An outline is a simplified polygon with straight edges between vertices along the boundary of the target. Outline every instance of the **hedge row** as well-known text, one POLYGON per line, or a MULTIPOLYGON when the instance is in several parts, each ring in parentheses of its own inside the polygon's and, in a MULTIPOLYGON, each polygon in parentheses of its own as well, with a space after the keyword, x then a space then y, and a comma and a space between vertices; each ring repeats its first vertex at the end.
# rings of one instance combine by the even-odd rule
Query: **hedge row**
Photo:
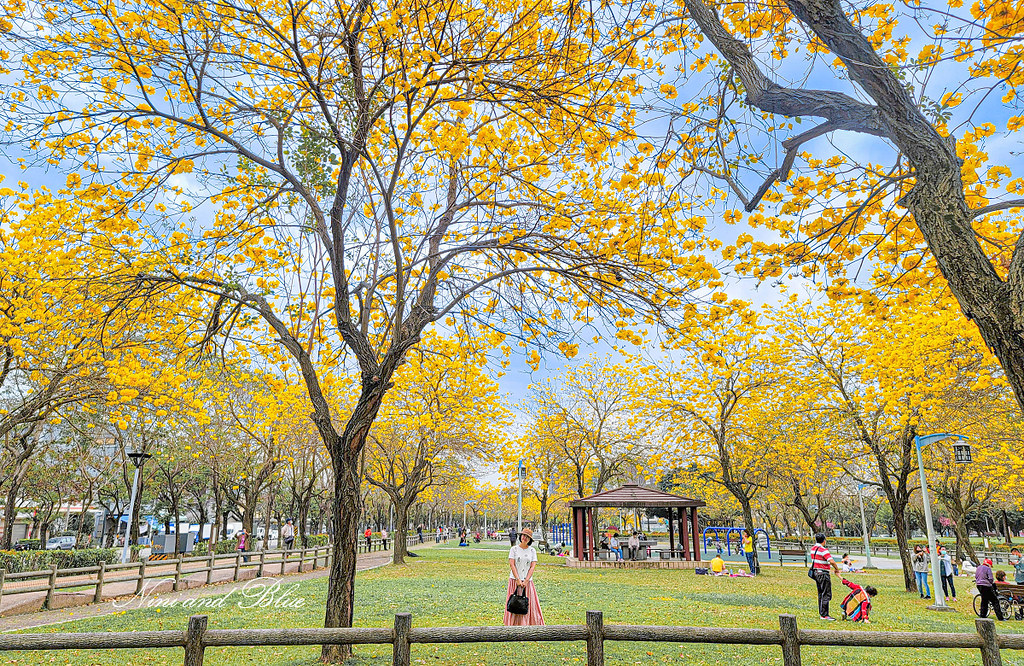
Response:
MULTIPOLYGON (((39 571, 49 569, 55 565, 60 569, 74 568, 98 565, 105 562, 109 564, 119 562, 121 554, 121 548, 91 548, 89 549, 63 550, 54 550, 0 551, 0 568, 9 573, 17 573, 27 571, 39 571)), ((138 550, 138 546, 132 546, 133 559, 138 550)))

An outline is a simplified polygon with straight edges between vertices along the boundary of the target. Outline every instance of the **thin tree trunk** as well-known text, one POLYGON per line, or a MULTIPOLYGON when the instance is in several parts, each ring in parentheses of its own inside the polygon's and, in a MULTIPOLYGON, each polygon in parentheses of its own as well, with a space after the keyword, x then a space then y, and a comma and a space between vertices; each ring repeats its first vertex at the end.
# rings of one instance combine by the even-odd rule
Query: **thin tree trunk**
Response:
POLYGON ((392 535, 393 539, 393 564, 404 564, 406 556, 408 552, 407 541, 409 518, 409 501, 399 501, 394 503, 395 509, 395 518, 396 522, 394 531, 392 535))
POLYGON ((906 520, 905 516, 906 506, 905 502, 894 505, 890 502, 893 509, 893 525, 902 566, 906 591, 911 592, 917 591, 916 579, 911 571, 913 571, 909 552, 909 544, 907 536, 906 520))

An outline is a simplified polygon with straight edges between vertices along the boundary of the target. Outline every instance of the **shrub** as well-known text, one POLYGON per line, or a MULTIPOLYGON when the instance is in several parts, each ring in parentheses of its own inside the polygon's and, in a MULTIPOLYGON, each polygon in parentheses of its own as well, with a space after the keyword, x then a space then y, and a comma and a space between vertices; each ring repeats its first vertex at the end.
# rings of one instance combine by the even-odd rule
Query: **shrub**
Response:
MULTIPOLYGON (((90 548, 89 549, 59 550, 0 551, 0 567, 8 573, 16 573, 28 571, 40 571, 50 569, 55 565, 61 569, 95 566, 101 563, 114 563, 120 560, 121 548, 90 548)), ((132 546, 133 555, 137 553, 139 546, 132 546)))

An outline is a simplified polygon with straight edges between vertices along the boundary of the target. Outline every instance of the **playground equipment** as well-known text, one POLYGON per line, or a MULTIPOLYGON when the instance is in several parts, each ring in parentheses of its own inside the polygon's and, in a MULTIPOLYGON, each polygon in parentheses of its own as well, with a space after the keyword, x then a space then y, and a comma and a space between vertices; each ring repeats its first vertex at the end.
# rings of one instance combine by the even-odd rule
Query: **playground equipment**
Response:
MULTIPOLYGON (((703 549, 704 554, 707 554, 712 539, 708 536, 708 532, 714 532, 714 539, 720 543, 721 539, 719 532, 725 532, 726 537, 725 544, 727 555, 742 554, 742 536, 745 528, 740 527, 718 526, 709 526, 702 531, 703 549), (735 553, 732 551, 731 542, 731 536, 733 532, 738 533, 737 537, 735 553)), ((758 533, 764 535, 764 537, 768 559, 771 559, 771 553, 770 538, 765 530, 760 528, 756 528, 753 533, 755 548, 758 548, 758 533)))

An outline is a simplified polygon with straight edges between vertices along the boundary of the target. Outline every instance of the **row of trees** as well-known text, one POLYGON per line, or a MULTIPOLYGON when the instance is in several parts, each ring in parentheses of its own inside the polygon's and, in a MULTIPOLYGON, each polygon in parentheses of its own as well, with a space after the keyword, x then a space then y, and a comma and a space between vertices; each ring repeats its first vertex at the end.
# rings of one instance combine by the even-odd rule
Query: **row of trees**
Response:
MULTIPOLYGON (((1017 99, 1020 23, 1007 1, 933 8, 901 5, 847 6, 832 0, 721 5, 700 0, 614 3, 374 2, 305 3, 89 0, 4 1, 0 6, 5 58, 0 117, 25 166, 55 166, 67 181, 38 195, 6 189, 4 234, 18 237, 4 296, 2 383, 13 404, 0 427, 24 451, 37 428, 73 403, 108 405, 115 423, 133 418, 203 420, 188 388, 208 373, 199 362, 223 355, 302 387, 301 407, 327 452, 332 504, 335 546, 325 624, 348 627, 353 618, 355 547, 369 446, 403 366, 432 329, 510 346, 577 354, 580 332, 601 316, 613 321, 621 338, 642 343, 641 327, 669 324, 682 342, 698 338, 692 328, 724 319, 716 310, 685 312, 685 304, 724 302, 722 266, 765 280, 794 267, 844 293, 851 266, 878 275, 871 283, 897 308, 906 287, 927 286, 940 276, 1002 365, 1007 385, 1024 397, 1024 259, 1018 218, 1003 213, 1023 205, 1011 163, 989 164, 984 141, 994 134, 1013 135, 1024 123, 986 102, 997 88, 1009 104, 1017 99), (878 139, 883 163, 851 160, 839 148, 804 154, 811 142, 843 130, 878 139), (720 217, 758 230, 725 247, 707 219, 720 217), (772 80, 777 70, 781 81, 818 80, 823 70, 839 79, 829 90, 799 89, 772 80), (22 338, 59 333, 54 347, 22 344, 22 338), (824 122, 779 141, 806 117, 824 122)), ((720 479, 750 519, 757 478, 733 468, 727 425, 701 414, 699 397, 675 381, 678 408, 665 409, 710 438, 723 465, 720 479)), ((872 418, 862 417, 860 440, 871 454, 850 470, 865 479, 871 462, 891 503, 904 503, 903 466, 880 465, 872 418)), ((771 376, 741 391, 717 370, 718 410, 733 418, 756 392, 774 390, 771 376)), ((934 405, 911 398, 885 405, 904 444, 934 405)), ((541 406, 554 434, 571 418, 541 406)), ((323 657, 342 660, 350 648, 330 645, 323 657)), ((696 353, 713 369, 718 349, 696 353)), ((759 445, 777 435, 766 418, 759 445)), ((276 429, 247 435, 276 443, 276 429)))

